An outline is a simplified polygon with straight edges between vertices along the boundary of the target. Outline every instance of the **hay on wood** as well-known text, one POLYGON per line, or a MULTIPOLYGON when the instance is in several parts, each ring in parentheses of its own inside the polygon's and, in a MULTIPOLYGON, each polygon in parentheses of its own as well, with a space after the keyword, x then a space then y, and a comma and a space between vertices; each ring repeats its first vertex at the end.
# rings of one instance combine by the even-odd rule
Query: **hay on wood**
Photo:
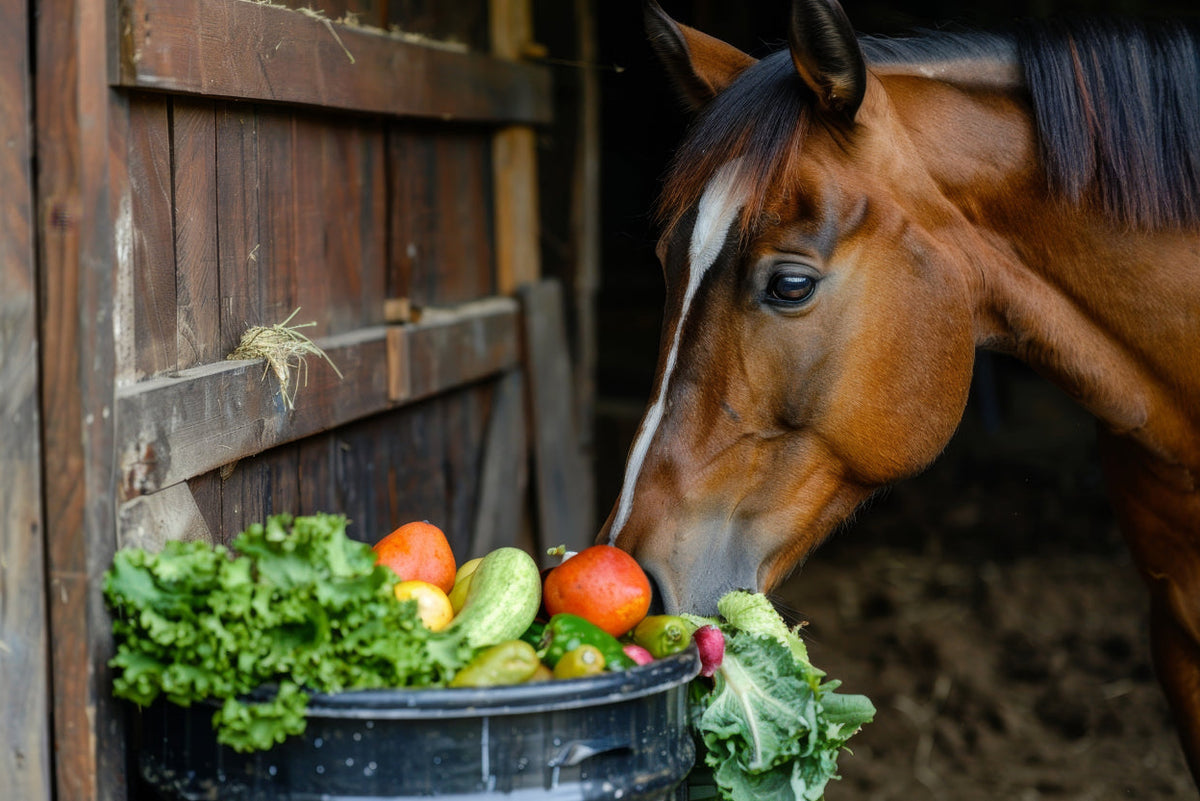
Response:
POLYGON ((297 390, 307 384, 307 356, 317 356, 326 361, 338 376, 342 378, 341 372, 324 351, 299 330, 314 326, 315 322, 289 325, 298 312, 298 307, 285 321, 271 326, 252 326, 244 333, 238 346, 226 358, 232 360, 265 359, 264 380, 268 371, 274 373, 279 383, 279 393, 288 408, 293 410, 297 390), (295 389, 292 388, 292 372, 296 372, 295 389))

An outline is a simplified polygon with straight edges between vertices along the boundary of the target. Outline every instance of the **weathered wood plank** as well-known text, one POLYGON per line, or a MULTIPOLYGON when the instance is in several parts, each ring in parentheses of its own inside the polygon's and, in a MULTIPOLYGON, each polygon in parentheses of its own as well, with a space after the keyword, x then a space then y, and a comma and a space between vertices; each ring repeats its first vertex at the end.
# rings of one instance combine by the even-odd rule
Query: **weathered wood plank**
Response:
POLYGON ((0 783, 12 798, 47 801, 52 797, 47 619, 43 553, 45 548, 41 511, 41 451, 39 443, 37 318, 38 314, 34 262, 31 123, 28 4, 15 0, 0 0, 0 93, 0 142, 6 143, 6 156, 0 159, 0 183, 5 197, 0 204, 0 401, 0 547, 0 692, 5 711, 0 727, 0 783))
POLYGON ((389 231, 391 258, 387 291, 388 297, 409 297, 413 303, 422 306, 462 303, 495 292, 492 238, 491 138, 485 131, 434 131, 407 128, 391 130, 388 141, 391 208, 389 231), (446 264, 455 264, 454 270, 446 270, 446 264))
POLYGON ((346 120, 323 115, 297 115, 295 137, 295 193, 292 204, 296 218, 296 305, 304 310, 302 315, 319 322, 309 335, 322 336, 384 322, 381 298, 386 296, 387 200, 384 129, 381 122, 363 119, 346 120))
POLYGON ((115 362, 113 306, 118 261, 116 228, 130 204, 124 146, 128 133, 127 98, 113 94, 107 82, 111 16, 102 0, 46 0, 39 4, 35 23, 39 252, 45 522, 54 714, 54 766, 57 798, 120 801, 127 797, 126 756, 122 707, 111 694, 111 625, 103 599, 101 578, 115 550, 115 461, 113 457, 115 362))
POLYGON ((209 533, 209 541, 215 543, 221 535, 222 507, 222 500, 220 470, 218 469, 187 480, 186 485, 189 490, 209 533))
POLYGON ((572 374, 566 343, 561 287, 556 281, 547 280, 523 286, 518 292, 522 305, 523 337, 529 396, 539 534, 543 545, 549 546, 564 543, 573 551, 591 544, 594 533, 590 473, 580 445, 572 385, 572 374))
POLYGON ((280 7, 237 0, 123 0, 119 85, 179 93, 309 105, 362 112, 452 120, 538 123, 551 119, 549 72, 540 66, 507 62, 484 55, 414 43, 385 32, 345 26, 280 7))
POLYGON ((520 369, 505 372, 497 381, 483 449, 479 483, 479 495, 474 517, 473 534, 466 556, 472 558, 484 555, 497 547, 517 544, 521 534, 523 514, 527 498, 529 449, 526 434, 524 376, 520 369))
POLYGON ((227 544, 252 523, 263 522, 269 515, 285 512, 294 514, 299 505, 298 478, 297 474, 298 454, 296 446, 286 445, 239 461, 222 481, 222 523, 220 541, 227 544))
POLYGON ((132 499, 119 507, 117 520, 118 548, 139 547, 158 551, 168 540, 197 540, 214 543, 214 536, 187 483, 180 483, 153 494, 132 499))
POLYGON ((247 327, 277 322, 263 320, 264 283, 267 273, 259 268, 263 237, 260 227, 259 141, 258 118, 251 106, 240 104, 226 104, 218 108, 216 116, 218 261, 220 296, 220 333, 218 353, 228 354, 235 348, 247 327))
POLYGON ((116 445, 121 475, 120 495, 126 499, 150 493, 266 449, 477 380, 514 366, 518 360, 516 304, 507 298, 464 307, 452 320, 436 320, 403 328, 403 349, 413 377, 403 397, 391 397, 386 370, 389 327, 374 327, 325 338, 317 341, 346 377, 341 380, 326 363, 311 357, 293 410, 289 410, 277 394, 276 378, 265 374, 263 361, 222 361, 122 388, 118 396, 116 445))
POLYGON ((169 98, 140 96, 131 97, 127 160, 129 172, 131 209, 131 275, 120 275, 117 314, 133 313, 120 328, 120 339, 117 343, 118 356, 128 353, 132 355, 131 363, 118 363, 118 381, 131 381, 176 368, 177 310, 175 250, 172 214, 172 173, 169 125, 169 98))
POLYGON ((173 99, 173 133, 175 218, 175 259, 177 307, 177 369, 185 369, 222 359, 221 347, 218 242, 216 122, 214 103, 178 97, 173 99))
POLYGON ((457 0, 451 4, 444 0, 387 0, 388 23, 408 33, 416 34, 447 43, 456 43, 480 52, 489 50, 489 0, 457 0))
POLYGON ((446 518, 443 528, 455 554, 464 554, 470 549, 479 497, 483 447, 494 393, 492 382, 479 383, 437 398, 441 413, 441 426, 445 433, 445 447, 442 463, 447 474, 453 478, 447 483, 446 518))
POLYGON ((354 538, 371 544, 405 522, 424 519, 441 526, 446 526, 449 476, 443 466, 445 429, 441 421, 439 398, 353 423, 337 430, 335 446, 331 454, 336 506, 327 510, 346 514, 350 522, 347 533, 354 538))
MULTIPOLYGON (((538 190, 536 140, 533 129, 525 126, 511 126, 496 133, 493 146, 493 165, 496 197, 502 201, 495 203, 495 227, 497 291, 501 294, 510 294, 523 284, 537 279, 540 273, 538 190)), ((511 63, 523 57, 533 38, 530 0, 490 0, 490 31, 493 53, 511 63)))
POLYGON ((278 384, 262 360, 218 362, 123 388, 117 400, 118 450, 122 475, 121 496, 128 498, 151 492, 295 439, 386 408, 386 375, 376 368, 385 358, 385 329, 375 328, 320 341, 324 349, 349 379, 343 382, 326 363, 311 358, 305 373, 298 376, 303 385, 294 410, 289 410, 278 393, 278 384))
POLYGON ((420 323, 409 326, 393 327, 388 332, 389 395, 393 401, 404 402, 427 397, 443 390, 478 380, 517 363, 520 357, 514 300, 506 298, 489 298, 444 311, 424 308, 420 323))
POLYGON ((256 257, 248 269, 258 272, 262 294, 260 319, 249 321, 253 324, 268 325, 285 320, 297 307, 297 231, 295 207, 297 197, 294 114, 289 110, 259 106, 256 110, 257 140, 256 178, 259 245, 256 257))

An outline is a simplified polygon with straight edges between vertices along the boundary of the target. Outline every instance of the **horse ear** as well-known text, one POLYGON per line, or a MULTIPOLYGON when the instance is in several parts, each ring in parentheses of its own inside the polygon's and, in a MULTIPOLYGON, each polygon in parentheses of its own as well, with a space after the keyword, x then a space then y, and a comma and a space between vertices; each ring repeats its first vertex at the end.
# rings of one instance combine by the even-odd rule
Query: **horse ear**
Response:
POLYGON ((700 108, 728 86, 744 70, 756 62, 754 58, 726 43, 675 21, 653 0, 647 0, 644 12, 646 31, 651 44, 691 111, 700 108))
POLYGON ((789 42, 792 58, 799 75, 815 94, 823 110, 845 117, 847 122, 852 122, 865 95, 866 83, 865 62, 852 25, 837 0, 794 0, 789 29, 789 42))

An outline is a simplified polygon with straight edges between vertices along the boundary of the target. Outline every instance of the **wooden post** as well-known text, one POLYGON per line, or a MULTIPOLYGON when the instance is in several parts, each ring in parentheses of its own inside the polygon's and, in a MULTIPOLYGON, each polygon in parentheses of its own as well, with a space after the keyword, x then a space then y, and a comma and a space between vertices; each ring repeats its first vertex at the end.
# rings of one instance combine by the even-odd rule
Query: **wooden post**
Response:
POLYGON ((0 51, 7 55, 0 62, 0 142, 6 143, 7 155, 0 159, 0 186, 4 186, 4 199, 0 203, 0 282, 4 299, 0 306, 0 698, 4 699, 4 715, 0 725, 0 786, 7 797, 40 801, 51 799, 46 612, 45 603, 38 397, 36 284, 34 264, 31 120, 27 4, 19 0, 0 0, 0 51))
MULTIPOLYGON (((497 288, 500 294, 512 294, 520 285, 537 280, 540 274, 536 139, 534 131, 530 126, 509 126, 498 131, 494 137, 493 153, 497 288)), ((493 54, 501 58, 515 60, 522 58, 532 45, 532 18, 530 0, 490 0, 490 17, 493 54)))
POLYGON ((41 334, 45 520, 53 697, 55 797, 60 801, 116 801, 127 797, 122 709, 111 694, 111 625, 102 595, 102 578, 115 550, 116 465, 113 456, 115 356, 113 303, 119 262, 132 259, 131 201, 124 157, 129 127, 128 99, 109 90, 109 42, 115 39, 115 16, 106 0, 40 0, 35 28, 36 54, 39 275, 41 290, 41 334))

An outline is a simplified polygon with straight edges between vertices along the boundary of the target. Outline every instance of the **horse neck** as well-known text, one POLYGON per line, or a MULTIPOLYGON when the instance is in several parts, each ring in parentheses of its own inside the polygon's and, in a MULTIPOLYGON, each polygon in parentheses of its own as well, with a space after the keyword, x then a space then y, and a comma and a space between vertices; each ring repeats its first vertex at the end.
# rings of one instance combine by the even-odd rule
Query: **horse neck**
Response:
POLYGON ((933 154, 926 163, 947 200, 957 208, 957 224, 945 226, 943 240, 975 290, 976 340, 981 346, 1016 356, 1059 386, 1113 430, 1130 434, 1163 458, 1200 470, 1200 410, 1192 400, 1200 395, 1200 378, 1195 351, 1200 335, 1200 236, 1194 231, 1134 232, 1083 206, 1075 206, 1047 190, 1032 122, 1018 92, 999 77, 993 85, 981 85, 976 73, 968 85, 953 86, 954 94, 948 94, 945 80, 898 86, 902 118, 907 110, 915 121, 938 113, 942 104, 954 103, 955 130, 911 124, 917 152, 933 154))

